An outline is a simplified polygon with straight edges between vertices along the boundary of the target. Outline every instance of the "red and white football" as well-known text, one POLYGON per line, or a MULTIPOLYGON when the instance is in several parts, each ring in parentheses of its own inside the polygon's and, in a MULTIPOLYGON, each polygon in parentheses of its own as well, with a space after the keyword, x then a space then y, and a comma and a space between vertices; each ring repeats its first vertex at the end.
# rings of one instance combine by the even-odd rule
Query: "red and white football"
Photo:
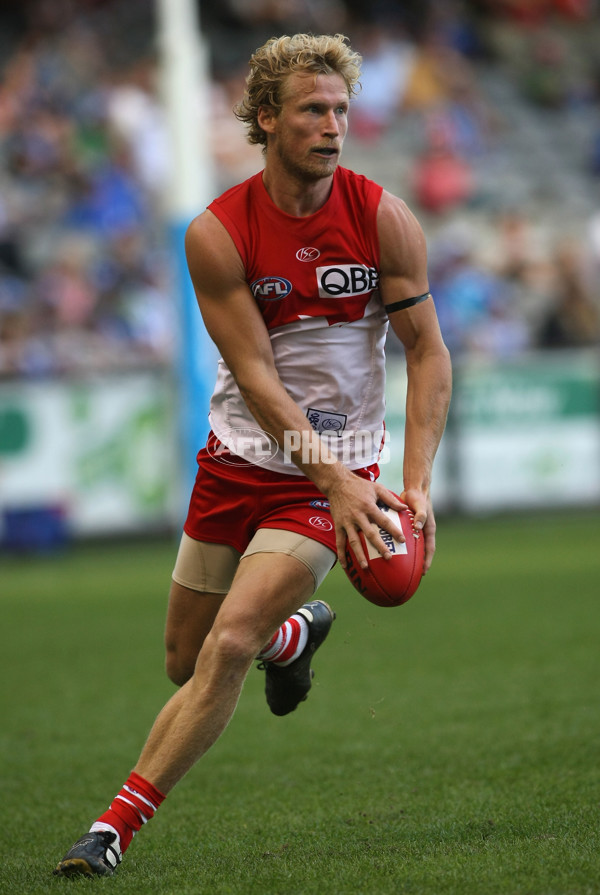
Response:
POLYGON ((358 532, 368 563, 368 569, 361 568, 350 545, 346 543, 346 575, 354 586, 365 599, 378 606, 391 607, 402 605, 414 595, 422 579, 424 559, 424 537, 422 532, 413 528, 414 515, 407 509, 399 512, 385 505, 381 505, 381 509, 388 514, 393 522, 402 529, 406 539, 404 543, 397 541, 384 529, 380 529, 380 534, 392 555, 391 559, 385 560, 366 539, 363 533, 358 532))

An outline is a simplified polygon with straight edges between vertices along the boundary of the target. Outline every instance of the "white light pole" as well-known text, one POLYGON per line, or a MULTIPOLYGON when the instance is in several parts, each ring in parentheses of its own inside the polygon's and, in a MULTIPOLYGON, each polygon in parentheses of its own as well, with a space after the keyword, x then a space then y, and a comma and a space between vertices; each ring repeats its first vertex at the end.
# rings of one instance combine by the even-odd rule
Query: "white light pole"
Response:
POLYGON ((205 442, 208 429, 208 403, 214 379, 215 349, 203 326, 188 272, 184 249, 184 236, 190 221, 205 208, 214 196, 214 166, 208 137, 210 125, 210 89, 206 51, 201 34, 196 0, 156 0, 162 95, 166 114, 169 140, 171 182, 168 187, 167 205, 177 296, 179 327, 178 388, 182 485, 189 495, 196 471, 195 455, 205 442))

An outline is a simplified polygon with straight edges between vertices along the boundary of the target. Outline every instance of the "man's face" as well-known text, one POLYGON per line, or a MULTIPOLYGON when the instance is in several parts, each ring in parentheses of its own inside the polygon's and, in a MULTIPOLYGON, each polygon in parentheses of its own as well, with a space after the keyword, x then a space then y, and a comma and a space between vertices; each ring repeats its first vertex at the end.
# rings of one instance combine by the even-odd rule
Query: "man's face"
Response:
POLYGON ((278 160, 289 174, 299 178, 314 181, 331 176, 337 166, 347 129, 347 118, 349 103, 348 91, 342 76, 335 74, 325 75, 299 74, 295 73, 288 76, 283 88, 282 107, 277 117, 270 109, 263 108, 261 124, 268 135, 268 156, 278 160))

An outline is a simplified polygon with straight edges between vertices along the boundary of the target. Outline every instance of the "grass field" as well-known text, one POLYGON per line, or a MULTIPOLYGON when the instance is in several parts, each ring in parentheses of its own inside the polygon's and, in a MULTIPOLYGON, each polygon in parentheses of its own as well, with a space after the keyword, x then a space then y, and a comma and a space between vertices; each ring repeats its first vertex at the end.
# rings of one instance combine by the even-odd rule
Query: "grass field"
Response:
POLYGON ((154 716, 173 689, 163 674, 162 635, 166 592, 176 544, 170 543, 77 546, 60 556, 0 559, 1 646, 4 667, 0 709, 1 823, 0 894, 19 895, 89 890, 92 885, 114 893, 277 895, 577 895, 600 892, 599 820, 600 796, 600 517, 557 514, 553 517, 441 522, 436 565, 410 604, 392 611, 364 603, 336 568, 319 592, 339 613, 328 642, 315 658, 316 680, 308 702, 287 718, 272 717, 264 704, 262 672, 251 670, 236 716, 220 741, 171 794, 152 823, 136 838, 117 874, 110 879, 65 881, 50 875, 55 862, 108 804, 133 765, 154 716))

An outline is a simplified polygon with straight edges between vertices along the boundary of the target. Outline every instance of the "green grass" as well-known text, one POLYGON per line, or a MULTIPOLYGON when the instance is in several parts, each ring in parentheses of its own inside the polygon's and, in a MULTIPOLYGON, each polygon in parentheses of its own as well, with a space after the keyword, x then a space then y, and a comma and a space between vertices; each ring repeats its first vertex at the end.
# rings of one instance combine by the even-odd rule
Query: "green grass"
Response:
POLYGON ((173 689, 163 674, 162 635, 167 590, 176 544, 167 543, 78 546, 57 557, 5 558, 0 561, 1 648, 5 668, 0 694, 1 846, 0 894, 33 895, 98 886, 115 893, 275 895, 581 895, 599 892, 600 722, 600 517, 564 515, 440 523, 437 563, 412 602, 396 610, 377 609, 359 598, 337 568, 319 592, 337 609, 338 619, 314 664, 317 676, 308 702, 287 718, 274 718, 265 707, 261 672, 251 671, 235 718, 219 742, 176 788, 151 824, 136 838, 117 874, 111 879, 67 881, 51 877, 52 866, 112 799, 134 763, 153 718, 173 689))

